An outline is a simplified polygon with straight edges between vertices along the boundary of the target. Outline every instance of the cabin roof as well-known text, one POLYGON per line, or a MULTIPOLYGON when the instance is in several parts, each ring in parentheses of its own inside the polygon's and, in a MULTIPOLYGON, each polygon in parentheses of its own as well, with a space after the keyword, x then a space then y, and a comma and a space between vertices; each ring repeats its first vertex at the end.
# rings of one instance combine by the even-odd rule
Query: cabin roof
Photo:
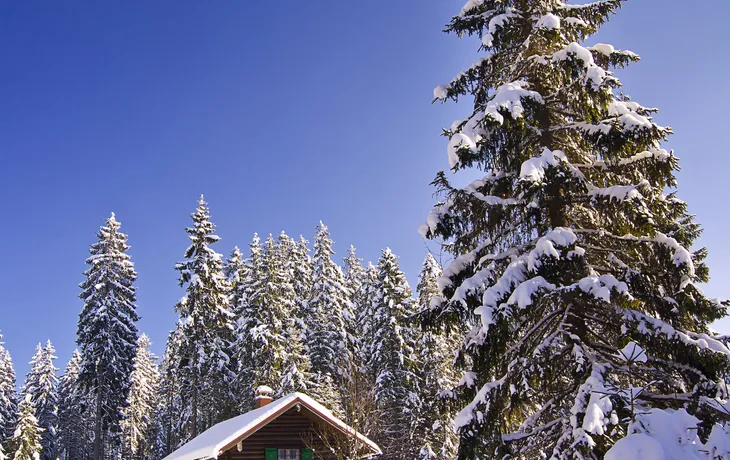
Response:
POLYGON ((304 406, 317 415, 323 420, 348 435, 355 437, 371 449, 376 455, 382 453, 379 447, 373 442, 336 417, 325 407, 305 394, 296 392, 276 400, 264 406, 219 423, 213 426, 185 444, 163 459, 166 460, 206 460, 215 459, 238 442, 243 440, 298 404, 304 406))

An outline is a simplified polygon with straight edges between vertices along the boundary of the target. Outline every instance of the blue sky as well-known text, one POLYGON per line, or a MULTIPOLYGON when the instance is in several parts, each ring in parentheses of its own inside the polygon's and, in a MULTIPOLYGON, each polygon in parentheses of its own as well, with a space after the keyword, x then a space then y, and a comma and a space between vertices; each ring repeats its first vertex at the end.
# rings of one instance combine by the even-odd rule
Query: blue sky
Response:
MULTIPOLYGON (((158 354, 176 318, 172 305, 182 296, 173 267, 188 246, 184 228, 200 194, 204 192, 222 240, 216 249, 227 254, 234 245, 247 246, 254 232, 311 236, 320 219, 329 225, 340 257, 352 243, 366 260, 376 260, 382 247, 390 246, 413 284, 426 247, 417 230, 434 201, 429 183, 438 170, 447 168, 446 143, 439 130, 470 111, 466 104, 431 105, 432 90, 476 59, 478 42, 441 34, 444 25, 463 3, 443 0, 394 0, 294 2, 219 1, 91 2, 0 2, 0 56, 4 64, 0 77, 0 193, 5 197, 0 228, 0 328, 22 379, 36 343, 50 338, 57 347, 61 369, 73 350, 84 261, 98 227, 113 210, 128 235, 138 273, 140 329, 152 337, 158 354)), ((728 226, 726 180, 727 84, 729 30, 725 22, 730 6, 720 1, 706 2, 701 10, 672 1, 631 1, 595 40, 637 51, 644 60, 622 73, 626 92, 643 105, 659 107, 658 123, 674 126, 676 133, 668 144, 682 160, 679 191, 706 230, 700 244, 709 247, 712 282, 704 288, 712 296, 728 296, 729 254, 725 240, 728 226)), ((730 334, 730 320, 717 326, 730 334)))

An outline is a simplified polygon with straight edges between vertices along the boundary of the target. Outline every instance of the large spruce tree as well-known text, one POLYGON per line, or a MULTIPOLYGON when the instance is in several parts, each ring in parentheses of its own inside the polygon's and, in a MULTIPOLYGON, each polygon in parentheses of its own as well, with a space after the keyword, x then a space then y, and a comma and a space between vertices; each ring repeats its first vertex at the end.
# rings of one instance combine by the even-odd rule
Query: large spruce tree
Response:
POLYGON ((113 213, 97 233, 98 241, 90 247, 91 256, 85 261, 89 267, 84 274, 87 279, 79 285, 82 290, 80 297, 85 302, 78 321, 77 340, 82 356, 79 380, 84 392, 94 402, 89 412, 94 421, 94 442, 93 459, 98 460, 104 459, 104 445, 108 443, 114 444, 118 442, 119 426, 129 390, 137 339, 136 289, 134 285, 137 275, 128 253, 127 236, 119 231, 120 225, 113 213))
POLYGON ((433 93, 438 100, 473 98, 473 110, 444 133, 449 138, 448 155, 451 170, 478 169, 484 176, 465 187, 453 187, 445 173, 438 173, 434 183, 443 196, 421 230, 426 237, 446 240, 455 258, 446 269, 440 285, 444 298, 433 306, 428 322, 475 323, 461 350, 461 362, 469 367, 454 395, 462 409, 456 418, 460 436, 459 458, 602 458, 620 437, 647 429, 636 421, 636 411, 685 409, 700 420, 698 434, 705 440, 716 421, 724 417, 718 384, 728 372, 730 351, 710 332, 709 324, 725 315, 726 305, 706 298, 696 284, 708 281, 705 249, 690 251, 701 230, 674 192, 678 158, 661 146, 672 130, 658 125, 651 119, 656 110, 644 107, 620 93, 620 82, 611 70, 638 60, 638 55, 606 44, 582 45, 621 5, 623 0, 599 0, 582 6, 558 0, 470 0, 446 28, 449 33, 480 37, 483 58, 433 93), (639 343, 649 359, 629 365, 618 351, 631 342, 639 343), (628 403, 622 387, 642 388, 628 403))
POLYGON ((38 425, 42 429, 41 442, 41 460, 55 460, 59 454, 57 434, 58 430, 58 379, 56 375, 57 369, 54 363, 55 357, 55 349, 49 340, 45 346, 37 345, 36 353, 30 362, 31 368, 26 377, 22 392, 24 396, 29 396, 34 406, 38 425))
POLYGON ((181 384, 186 395, 186 411, 189 415, 188 436, 193 437, 209 426, 230 416, 232 398, 229 390, 233 378, 230 355, 233 325, 229 302, 229 284, 223 272, 224 266, 222 256, 210 247, 220 240, 211 221, 208 205, 201 194, 196 211, 191 214, 193 226, 185 229, 191 242, 184 255, 185 260, 175 265, 175 269, 180 272, 179 283, 187 292, 176 307, 183 321, 183 345, 181 349, 187 353, 179 360, 181 384))

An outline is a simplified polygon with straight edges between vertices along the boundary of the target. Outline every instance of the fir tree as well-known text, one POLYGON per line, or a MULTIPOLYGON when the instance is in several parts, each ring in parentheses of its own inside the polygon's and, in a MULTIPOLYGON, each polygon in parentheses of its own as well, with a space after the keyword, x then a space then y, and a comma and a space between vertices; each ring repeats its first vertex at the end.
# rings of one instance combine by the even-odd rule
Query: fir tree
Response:
POLYGON ((12 460, 39 460, 41 449, 41 435, 43 430, 38 425, 38 421, 35 415, 35 409, 31 399, 31 395, 27 394, 19 406, 19 414, 17 427, 12 440, 12 444, 16 449, 12 460))
POLYGON ((175 269, 180 272, 179 283, 187 293, 175 307, 184 321, 183 348, 187 354, 179 361, 182 378, 190 396, 187 411, 190 415, 188 431, 190 437, 195 437, 202 430, 230 415, 229 408, 232 399, 228 389, 233 378, 229 348, 232 338, 232 316, 229 303, 229 286, 223 271, 222 256, 210 247, 221 239, 214 233, 215 227, 211 220, 208 206, 201 195, 196 211, 191 216, 194 225, 186 229, 191 243, 184 255, 185 261, 176 264, 175 269))
POLYGON ((328 229, 324 224, 320 222, 314 242, 314 267, 311 297, 309 304, 311 331, 307 339, 313 371, 318 375, 329 375, 338 380, 345 378, 351 359, 348 352, 347 341, 347 334, 343 312, 351 310, 349 299, 350 294, 345 284, 345 279, 341 269, 331 258, 334 253, 328 229))
POLYGON ((345 326, 347 347, 350 358, 349 368, 354 370, 357 366, 358 338, 362 331, 358 327, 358 311, 362 307, 363 299, 363 286, 366 281, 367 274, 361 259, 357 257, 355 247, 351 245, 348 251, 348 256, 343 259, 344 265, 344 283, 349 295, 348 302, 343 310, 343 319, 345 326))
POLYGON ((121 410, 126 403, 130 385, 129 377, 132 371, 137 337, 136 289, 134 285, 137 275, 128 253, 127 236, 119 231, 120 225, 113 213, 97 233, 98 241, 90 247, 91 256, 85 261, 89 267, 84 274, 86 278, 80 285, 82 292, 79 297, 85 302, 78 321, 77 341, 82 357, 79 380, 85 394, 94 401, 90 412, 94 420, 94 460, 101 460, 104 456, 103 448, 106 442, 114 444, 118 438, 119 426, 122 416, 121 410))
MULTIPOLYGON (((283 373, 290 365, 293 357, 289 356, 288 343, 290 339, 295 340, 298 329, 293 316, 295 304, 295 293, 285 246, 276 243, 270 234, 266 242, 264 259, 265 273, 265 284, 252 294, 251 300, 255 309, 259 310, 262 321, 260 330, 254 332, 253 341, 261 344, 263 353, 259 353, 255 362, 263 368, 254 372, 256 385, 267 385, 271 387, 278 393, 281 389, 281 384, 283 373)), ((280 243, 284 239, 280 237, 280 243)))
POLYGON ((340 391, 334 380, 329 374, 321 375, 312 376, 316 384, 311 385, 307 392, 311 397, 331 411, 337 417, 342 419, 347 417, 342 406, 341 395, 340 391))
POLYGON ((241 316, 238 310, 244 297, 247 295, 245 288, 245 281, 247 278, 247 266, 240 249, 235 246, 225 264, 224 271, 230 286, 229 304, 233 317, 234 322, 241 316))
POLYGON ((311 291, 313 279, 313 265, 312 258, 309 253, 308 241, 301 235, 300 236, 293 254, 293 282, 296 299, 296 308, 295 306, 296 315, 300 318, 304 318, 304 313, 308 311, 308 301, 311 296, 311 291))
POLYGON ((298 328, 301 332, 303 338, 308 336, 309 330, 305 320, 309 313, 309 301, 312 284, 312 260, 309 254, 308 241, 300 236, 298 243, 282 232, 279 238, 278 245, 282 261, 287 266, 286 270, 289 274, 294 296, 294 302, 289 316, 296 323, 298 328))
MULTIPOLYGON (((342 400, 343 412, 347 412, 344 408, 354 408, 357 402, 347 400, 357 396, 361 390, 359 386, 365 382, 363 371, 363 358, 361 352, 363 333, 360 323, 366 319, 360 317, 366 299, 365 292, 365 285, 367 281, 367 274, 361 259, 357 257, 355 247, 351 245, 348 251, 348 256, 343 259, 344 265, 344 282, 349 295, 347 304, 343 311, 343 319, 345 327, 346 340, 349 362, 345 364, 344 372, 348 382, 340 382, 339 391, 342 400)), ((345 413, 344 415, 348 423, 356 423, 349 418, 351 414, 345 413)))
POLYGON ((376 372, 372 358, 375 334, 374 311, 375 307, 374 303, 376 299, 378 287, 378 269, 372 263, 368 263, 365 273, 365 277, 358 294, 357 303, 355 308, 356 318, 356 327, 359 332, 355 341, 355 363, 354 367, 360 375, 359 381, 365 382, 364 385, 369 386, 374 386, 376 372))
POLYGON ((308 263, 306 240, 300 239, 304 244, 303 248, 282 231, 275 246, 276 263, 268 267, 278 266, 280 273, 278 284, 280 288, 280 295, 284 308, 282 312, 285 318, 285 328, 283 334, 286 346, 281 365, 281 380, 277 393, 282 396, 295 391, 304 392, 311 390, 313 385, 312 380, 311 361, 303 342, 305 334, 305 324, 306 318, 300 317, 300 311, 307 303, 298 301, 299 295, 308 292, 311 281, 311 271, 306 267, 300 265, 308 263))
POLYGON ((170 332, 161 364, 160 381, 158 389, 158 405, 156 413, 157 437, 155 450, 158 458, 163 458, 175 450, 181 443, 181 435, 184 435, 184 430, 188 423, 187 413, 183 411, 182 399, 185 394, 182 385, 182 375, 180 361, 189 354, 183 351, 183 347, 186 343, 183 336, 184 332, 184 324, 179 321, 174 330, 170 332))
POLYGON ((297 250, 296 243, 282 230, 275 244, 271 244, 267 240, 267 246, 269 253, 268 271, 270 287, 274 288, 272 295, 279 303, 286 323, 285 332, 292 328, 301 329, 301 323, 298 318, 294 272, 296 267, 295 258, 297 250))
POLYGON ((125 417, 122 424, 123 440, 123 457, 130 459, 143 459, 148 458, 154 446, 153 439, 154 422, 153 418, 158 405, 158 388, 160 376, 155 357, 150 350, 151 342, 147 334, 142 334, 139 338, 134 371, 131 376, 132 384, 128 400, 128 404, 124 411, 125 417))
POLYGON ((358 294, 366 278, 366 271, 361 258, 358 258, 356 254, 356 248, 351 245, 348 250, 348 256, 343 259, 344 265, 344 273, 346 285, 350 294, 350 301, 353 305, 357 303, 358 294))
POLYGON ((23 395, 29 396, 34 406, 38 425, 43 433, 41 437, 41 460, 55 460, 58 455, 57 437, 58 423, 58 380, 56 376, 57 369, 54 364, 55 357, 55 349, 49 340, 44 348, 38 343, 35 355, 30 362, 31 369, 26 377, 23 390, 23 395))
POLYGON ((286 333, 287 349, 282 361, 281 381, 277 394, 281 397, 293 392, 306 392, 312 389, 313 385, 312 381, 311 364, 304 348, 301 337, 301 333, 295 323, 290 323, 286 333))
POLYGON ((2 340, 2 335, 0 335, 0 445, 6 448, 6 453, 10 452, 8 445, 15 429, 18 407, 16 393, 16 380, 15 373, 10 353, 4 348, 2 340))
POLYGON ((399 458, 413 456, 415 416, 420 406, 418 387, 414 349, 418 337, 411 324, 416 313, 411 290, 397 262, 397 257, 388 249, 384 249, 378 264, 378 271, 375 297, 373 301, 373 327, 370 366, 376 376, 375 387, 376 406, 381 422, 377 437, 385 451, 399 458))
POLYGON ((284 295, 286 299, 285 315, 287 319, 296 323, 298 329, 303 329, 304 325, 299 316, 297 299, 298 295, 295 286, 295 272, 298 263, 297 256, 297 243, 283 231, 279 235, 274 246, 277 262, 280 267, 281 279, 284 283, 284 295))
MULTIPOLYGON (((444 458, 454 458, 458 441, 452 422, 453 415, 449 405, 443 401, 441 395, 455 387, 459 379, 454 364, 454 350, 458 348, 459 335, 440 324, 421 333, 417 344, 420 390, 421 406, 417 415, 414 440, 421 443, 419 457, 423 459, 444 458)), ((440 294, 437 282, 442 273, 442 268, 430 253, 426 256, 419 275, 417 289, 418 311, 429 312, 432 299, 439 300, 440 294)))
POLYGON ((248 410, 252 407, 255 388, 261 385, 271 386, 278 394, 282 389, 283 374, 287 368, 292 373, 291 378, 295 380, 296 373, 290 363, 297 363, 296 357, 287 356, 287 341, 289 337, 294 337, 301 332, 294 318, 295 300, 296 296, 292 282, 291 262, 288 258, 291 246, 286 242, 290 239, 284 233, 277 244, 271 234, 267 239, 263 252, 257 234, 250 245, 250 256, 248 260, 248 276, 244 283, 247 294, 242 306, 236 334, 239 368, 238 377, 239 381, 238 392, 242 410, 248 410))
POLYGON ((93 428, 84 417, 85 408, 90 404, 85 399, 80 386, 78 376, 82 361, 81 354, 75 350, 65 369, 63 374, 59 380, 58 389, 58 451, 62 460, 85 460, 91 457, 91 449, 92 441, 89 433, 93 428))
POLYGON ((239 410, 244 411, 250 410, 253 406, 254 391, 263 379, 260 373, 265 370, 260 368, 277 356, 281 348, 277 345, 281 340, 283 320, 277 309, 259 308, 266 303, 265 296, 267 280, 267 257, 262 248, 259 236, 255 234, 249 247, 250 253, 246 263, 246 275, 237 288, 241 290, 236 309, 238 313, 235 332, 235 360, 237 364, 236 393, 241 401, 239 410))
POLYGON ((645 390, 638 397, 644 409, 685 409, 700 420, 699 436, 706 440, 715 421, 727 416, 717 411, 718 382, 729 370, 728 349, 709 331, 709 324, 725 315, 726 305, 706 298, 696 285, 708 280, 705 249, 689 252, 700 232, 685 204, 668 191, 676 187, 677 157, 660 147, 672 131, 653 122, 654 109, 645 108, 619 92, 620 83, 611 70, 638 60, 638 55, 603 44, 581 46, 622 4, 622 0, 601 0, 581 6, 555 0, 470 0, 446 28, 451 33, 480 36, 485 57, 433 94, 441 100, 473 95, 473 112, 446 131, 451 170, 482 169, 484 177, 463 188, 453 187, 443 172, 433 181, 443 196, 422 228, 424 236, 445 240, 456 259, 445 270, 442 287, 444 299, 432 307, 429 323, 476 324, 463 341, 459 362, 470 367, 453 394, 461 410, 455 420, 460 431, 459 458, 600 458, 628 430, 632 411, 616 390, 629 383, 645 390), (629 368, 618 352, 630 341, 638 343, 651 359, 629 368))

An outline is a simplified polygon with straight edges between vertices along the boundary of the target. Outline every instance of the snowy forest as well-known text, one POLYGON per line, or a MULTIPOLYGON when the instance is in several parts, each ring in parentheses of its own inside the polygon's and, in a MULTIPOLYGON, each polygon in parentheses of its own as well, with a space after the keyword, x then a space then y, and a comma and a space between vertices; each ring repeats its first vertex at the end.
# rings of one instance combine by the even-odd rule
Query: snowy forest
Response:
POLYGON ((175 265, 185 295, 175 307, 181 318, 168 338, 164 355, 159 359, 151 353, 149 337, 136 331, 135 286, 136 274, 120 224, 112 213, 97 233, 98 240, 91 247, 80 295, 85 304, 78 321, 78 349, 59 376, 53 344, 39 345, 18 395, 10 353, 0 347, 0 442, 9 458, 67 459, 160 459, 214 424, 253 408, 255 389, 262 384, 273 388, 277 397, 297 391, 306 392, 352 426, 374 438, 396 456, 415 457, 422 451, 430 456, 451 455, 457 443, 445 410, 439 410, 437 394, 454 386, 458 379, 452 364, 456 342, 442 331, 423 331, 417 323, 417 316, 437 293, 441 267, 431 253, 426 256, 415 293, 411 289, 393 253, 385 248, 376 264, 363 265, 353 246, 340 262, 335 259, 328 227, 320 222, 311 245, 304 237, 294 239, 283 232, 262 240, 255 234, 245 256, 236 246, 226 259, 213 246, 220 241, 202 195, 187 232, 191 242, 181 262, 175 265))
POLYGON ((137 329, 135 272, 126 237, 113 213, 97 231, 81 285, 76 352, 60 373, 52 343, 39 344, 23 383, 17 380, 10 355, 0 344, 0 460, 161 459, 214 424, 253 409, 255 388, 267 384, 278 398, 298 390, 312 396, 348 424, 381 445, 384 459, 511 459, 701 460, 730 459, 730 338, 714 333, 710 324, 725 316, 729 302, 707 298, 699 286, 709 280, 705 249, 692 248, 703 230, 676 194, 679 159, 665 145, 673 131, 653 121, 654 110, 629 99, 614 71, 639 61, 638 54, 601 43, 585 44, 620 8, 624 0, 602 0, 580 5, 558 0, 470 0, 446 26, 446 32, 471 41, 481 56, 473 65, 434 91, 434 103, 460 102, 470 108, 445 131, 450 172, 477 171, 482 177, 463 187, 454 185, 449 172, 438 172, 433 182, 439 198, 419 232, 442 246, 444 260, 427 253, 414 289, 410 287, 394 253, 385 248, 376 263, 363 263, 352 246, 346 254, 335 254, 329 228, 320 221, 311 241, 283 233, 254 239, 225 256, 216 249, 220 239, 202 195, 185 231, 191 242, 176 265, 182 298, 174 307, 179 316, 160 358, 151 353, 151 340, 137 329))
POLYGON ((164 355, 159 359, 151 353, 149 337, 136 331, 135 271, 121 225, 112 214, 96 234, 80 296, 85 303, 78 322, 78 349, 59 377, 52 344, 39 345, 19 394, 10 354, 0 347, 0 397, 1 445, 16 458, 31 458, 39 451, 41 459, 160 459, 216 423, 252 409, 256 387, 270 385, 278 397, 297 391, 307 393, 351 425, 373 437, 396 456, 451 455, 456 445, 455 433, 449 429, 448 411, 439 410, 437 394, 454 386, 458 379, 452 363, 456 341, 442 331, 420 329, 416 318, 437 292, 441 267, 431 253, 426 256, 415 293, 410 288, 394 254, 386 248, 377 263, 364 265, 352 246, 342 261, 336 261, 327 225, 318 224, 312 245, 303 237, 295 239, 283 233, 262 240, 255 234, 245 256, 237 246, 226 259, 213 246, 220 241, 202 195, 187 230, 191 243, 175 268, 185 294, 175 308, 181 317, 168 339, 164 355))

